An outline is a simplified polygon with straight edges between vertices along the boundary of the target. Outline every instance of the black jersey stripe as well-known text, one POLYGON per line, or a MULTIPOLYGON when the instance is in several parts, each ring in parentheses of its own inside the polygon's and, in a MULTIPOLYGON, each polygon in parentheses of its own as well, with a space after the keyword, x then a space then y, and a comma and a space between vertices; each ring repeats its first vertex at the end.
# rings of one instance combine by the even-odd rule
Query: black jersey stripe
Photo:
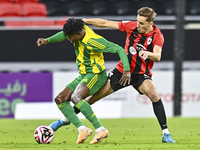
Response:
POLYGON ((152 52, 153 44, 153 43, 155 32, 154 32, 151 38, 152 38, 151 43, 148 45, 147 50, 148 51, 152 52))
POLYGON ((137 53, 136 64, 137 62, 135 69, 134 70, 135 74, 139 74, 140 70, 141 70, 142 60, 139 56, 139 51, 140 51, 144 48, 139 45, 142 45, 143 46, 147 38, 147 36, 142 35, 139 42, 138 42, 137 46, 136 50, 137 48, 137 53))
POLYGON ((150 61, 148 58, 146 61, 145 59, 146 67, 145 74, 147 74, 148 76, 149 72, 148 65, 150 61))
POLYGON ((131 55, 129 48, 130 50, 131 45, 132 47, 134 43, 134 41, 137 37, 137 36, 139 33, 136 27, 132 32, 129 38, 129 42, 128 51, 128 56, 129 64, 131 64, 132 60, 132 53, 131 55))
MULTIPOLYGON (((148 51, 152 52, 153 50, 152 51, 153 47, 153 43, 155 32, 154 32, 151 38, 152 38, 151 43, 148 45, 147 50, 148 51)), ((145 62, 146 63, 146 67, 145 74, 147 74, 148 76, 149 72, 148 65, 150 61, 148 58, 145 62)))

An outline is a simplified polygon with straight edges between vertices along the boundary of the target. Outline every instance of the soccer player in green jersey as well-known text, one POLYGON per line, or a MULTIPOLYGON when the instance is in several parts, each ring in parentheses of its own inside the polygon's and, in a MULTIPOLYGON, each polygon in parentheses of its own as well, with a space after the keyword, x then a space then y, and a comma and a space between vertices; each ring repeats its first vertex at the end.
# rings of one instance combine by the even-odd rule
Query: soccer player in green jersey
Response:
POLYGON ((97 118, 88 102, 83 99, 95 93, 105 84, 107 80, 107 76, 104 64, 104 60, 103 53, 117 53, 122 61, 124 69, 124 72, 121 78, 120 83, 122 85, 130 84, 130 77, 131 79, 130 71, 130 67, 126 53, 124 49, 118 45, 108 41, 104 38, 96 33, 86 25, 82 19, 77 19, 71 18, 63 25, 63 30, 52 36, 46 39, 40 37, 37 42, 38 46, 45 45, 49 43, 59 42, 63 41, 67 39, 72 42, 75 48, 76 59, 76 63, 79 70, 80 75, 67 85, 61 93, 59 93, 55 100, 56 103, 63 114, 70 122, 76 126, 79 132, 78 138, 76 142, 77 144, 82 143, 92 134, 92 130, 84 125, 77 116, 74 110, 69 101, 72 101, 75 105, 82 113, 93 125, 95 129, 95 135, 90 144, 99 143, 101 140, 109 135, 109 132, 106 128, 105 129, 97 118))

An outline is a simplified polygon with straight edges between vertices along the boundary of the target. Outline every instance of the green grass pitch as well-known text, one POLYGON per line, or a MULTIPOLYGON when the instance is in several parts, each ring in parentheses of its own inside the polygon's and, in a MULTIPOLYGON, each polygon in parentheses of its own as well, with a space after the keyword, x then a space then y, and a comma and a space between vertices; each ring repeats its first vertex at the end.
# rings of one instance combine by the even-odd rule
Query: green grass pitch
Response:
MULTIPOLYGON (((91 145, 88 143, 93 139, 94 134, 87 139, 84 144, 75 144, 77 137, 77 129, 73 125, 61 127, 57 132, 56 130, 54 139, 51 144, 37 144, 34 138, 34 132, 37 127, 41 125, 49 125, 53 120, 24 120, 4 119, 0 119, 0 150, 66 150, 83 150, 81 149, 90 150, 170 150, 195 150, 200 149, 200 118, 173 118, 168 118, 168 126, 173 138, 177 143, 161 143, 162 136, 162 132, 158 123, 155 118, 138 118, 116 119, 100 119, 101 123, 110 131, 110 136, 101 142, 97 144, 91 145)), ((87 120, 83 119, 83 123, 87 126, 94 130, 92 126, 87 120)))

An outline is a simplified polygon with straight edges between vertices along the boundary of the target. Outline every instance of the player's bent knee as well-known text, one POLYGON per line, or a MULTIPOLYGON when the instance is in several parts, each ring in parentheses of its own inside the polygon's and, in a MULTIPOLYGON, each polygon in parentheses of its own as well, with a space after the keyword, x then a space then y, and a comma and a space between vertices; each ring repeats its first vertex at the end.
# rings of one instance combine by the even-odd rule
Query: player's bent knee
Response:
POLYGON ((59 94, 54 100, 56 104, 60 104, 64 102, 65 102, 63 98, 62 100, 62 98, 59 94))
POLYGON ((156 95, 151 95, 150 100, 153 102, 157 102, 160 98, 156 95))
POLYGON ((89 100, 88 102, 91 106, 93 104, 98 100, 91 100, 93 99, 89 100))
POLYGON ((152 102, 156 102, 160 99, 157 93, 158 92, 152 91, 148 94, 148 96, 152 102))

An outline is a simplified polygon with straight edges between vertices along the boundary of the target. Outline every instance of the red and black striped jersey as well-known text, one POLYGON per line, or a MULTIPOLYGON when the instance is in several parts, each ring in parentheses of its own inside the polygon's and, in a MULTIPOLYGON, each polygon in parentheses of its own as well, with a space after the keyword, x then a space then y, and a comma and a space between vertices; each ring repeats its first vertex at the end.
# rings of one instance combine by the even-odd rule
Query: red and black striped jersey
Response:
MULTIPOLYGON (((154 25, 153 26, 154 30, 146 34, 142 34, 138 32, 137 27, 137 22, 129 21, 123 21, 118 23, 120 32, 121 31, 126 31, 127 35, 126 40, 125 50, 127 54, 129 60, 130 66, 130 70, 131 74, 146 74, 150 76, 152 76, 151 70, 149 70, 153 67, 154 61, 152 61, 148 59, 145 60, 139 56, 139 51, 141 51, 141 50, 153 52, 153 49, 156 44, 162 48, 163 47, 164 39, 163 35, 159 29, 154 25)), ((116 69, 123 73, 123 65, 121 61, 120 60, 116 67, 116 69)))

